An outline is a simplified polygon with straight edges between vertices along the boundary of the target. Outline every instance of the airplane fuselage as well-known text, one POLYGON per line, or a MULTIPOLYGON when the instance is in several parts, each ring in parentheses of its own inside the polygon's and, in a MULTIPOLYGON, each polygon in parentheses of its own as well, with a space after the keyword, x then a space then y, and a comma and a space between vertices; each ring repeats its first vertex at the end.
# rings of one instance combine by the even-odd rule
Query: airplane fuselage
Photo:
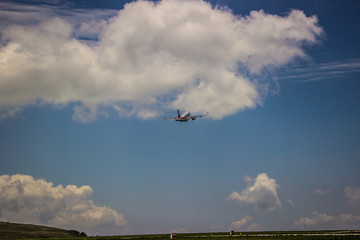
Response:
POLYGON ((181 115, 180 114, 178 111, 178 119, 175 121, 186 122, 190 119, 191 119, 190 115, 192 114, 190 112, 186 112, 181 115))

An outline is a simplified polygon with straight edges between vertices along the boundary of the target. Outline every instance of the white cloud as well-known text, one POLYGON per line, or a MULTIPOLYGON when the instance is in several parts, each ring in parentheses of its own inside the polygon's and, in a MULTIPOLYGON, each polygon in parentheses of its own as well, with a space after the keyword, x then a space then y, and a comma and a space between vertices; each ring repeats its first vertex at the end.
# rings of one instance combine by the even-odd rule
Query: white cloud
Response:
POLYGON ((241 203, 246 203, 254 205, 254 208, 268 211, 272 211, 279 207, 281 207, 281 203, 278 197, 277 190, 279 186, 276 182, 276 180, 268 177, 266 173, 261 173, 254 179, 247 177, 248 184, 247 188, 240 193, 235 191, 231 193, 228 197, 229 200, 233 200, 237 201, 241 203))
POLYGON ((356 186, 353 187, 347 186, 344 191, 345 192, 345 196, 347 199, 349 204, 355 207, 360 205, 360 188, 356 186))
POLYGON ((293 224, 296 226, 303 226, 305 223, 305 226, 314 226, 319 225, 330 222, 334 222, 336 219, 336 217, 314 211, 312 214, 314 216, 309 218, 307 217, 303 217, 298 221, 293 224))
MULTIPOLYGON (((226 9, 213 8, 210 4, 203 1, 162 0, 158 2, 138 1, 127 4, 117 15, 108 20, 112 13, 107 11, 95 11, 95 17, 90 18, 92 10, 72 10, 65 20, 58 17, 63 15, 54 7, 35 7, 43 18, 28 14, 26 20, 33 18, 37 24, 29 26, 22 25, 25 21, 17 21, 17 26, 0 27, 3 43, 0 48, 0 112, 3 117, 13 115, 15 111, 32 104, 44 104, 60 105, 75 104, 74 115, 75 120, 86 122, 94 120, 107 109, 121 109, 121 116, 135 115, 141 118, 148 118, 150 113, 178 107, 194 112, 210 112, 212 118, 219 119, 248 108, 253 108, 264 100, 259 90, 265 88, 259 84, 253 74, 261 74, 262 69, 269 67, 279 67, 288 63, 296 57, 302 57, 306 55, 302 49, 304 43, 315 43, 322 30, 317 24, 316 16, 307 17, 302 11, 292 10, 286 17, 267 14, 262 11, 252 11, 249 16, 243 17, 236 16, 226 9), (82 41, 79 37, 98 39, 96 42, 82 41), (81 22, 81 17, 88 20, 81 22)), ((31 6, 23 5, 23 12, 30 12, 31 6)), ((5 10, 8 15, 6 21, 16 18, 5 10)))
POLYGON ((305 224, 305 228, 313 228, 334 229, 354 229, 354 227, 356 227, 358 222, 360 222, 360 216, 358 216, 346 213, 339 214, 339 216, 332 216, 325 213, 320 213, 317 211, 312 212, 312 217, 303 217, 298 220, 299 221, 294 222, 295 227, 303 228, 305 224))
POLYGON ((90 186, 86 186, 78 187, 74 185, 69 185, 65 187, 61 185, 55 186, 51 183, 43 179, 35 179, 31 176, 18 174, 13 176, 5 175, 0 175, 0 217, 1 221, 19 222, 49 225, 67 229, 74 229, 92 234, 119 234, 128 228, 128 224, 124 216, 115 210, 105 206, 99 206, 93 203, 91 199, 93 192, 90 186))
POLYGON ((326 195, 330 192, 325 190, 319 189, 315 189, 314 192, 314 194, 321 195, 326 195))
POLYGON ((295 207, 295 205, 292 200, 288 199, 287 201, 289 205, 292 205, 290 206, 295 207))
POLYGON ((339 217, 340 220, 344 222, 346 222, 355 223, 360 222, 360 216, 355 216, 351 214, 347 214, 343 213, 345 214, 340 214, 339 217))
POLYGON ((172 230, 169 232, 174 233, 187 233, 187 231, 183 228, 179 227, 181 228, 174 229, 176 230, 172 230))
POLYGON ((242 230, 245 225, 252 221, 252 217, 247 215, 248 216, 246 216, 240 220, 232 222, 230 226, 230 230, 242 230))
POLYGON ((260 230, 261 225, 259 223, 253 222, 252 223, 253 219, 251 216, 248 215, 246 216, 240 220, 232 222, 229 228, 229 230, 237 230, 235 231, 244 230, 251 231, 260 230))
POLYGON ((249 231, 260 231, 261 229, 261 224, 257 223, 251 223, 249 227, 246 229, 249 231))

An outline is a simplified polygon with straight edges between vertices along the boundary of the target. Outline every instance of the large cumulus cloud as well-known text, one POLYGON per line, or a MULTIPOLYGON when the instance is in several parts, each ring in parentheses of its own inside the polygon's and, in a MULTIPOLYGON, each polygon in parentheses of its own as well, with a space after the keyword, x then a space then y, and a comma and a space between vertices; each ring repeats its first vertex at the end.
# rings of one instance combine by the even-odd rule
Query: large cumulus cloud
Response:
POLYGON ((124 216, 115 210, 105 206, 98 206, 90 199, 93 192, 90 186, 86 186, 78 187, 74 185, 69 185, 65 187, 61 185, 55 186, 51 183, 43 179, 35 179, 31 176, 18 174, 13 176, 5 175, 0 176, 0 220, 4 221, 33 223, 38 224, 44 224, 69 229, 76 229, 92 234, 118 234, 124 231, 128 226, 127 221, 124 216))
POLYGON ((296 57, 304 57, 303 44, 315 43, 322 30, 317 24, 316 16, 307 17, 302 11, 293 10, 286 16, 269 15, 261 11, 252 11, 249 16, 242 17, 234 15, 229 9, 213 7, 204 1, 163 0, 158 2, 139 1, 128 4, 113 17, 106 22, 102 19, 98 25, 95 21, 80 25, 88 30, 90 26, 96 26, 98 41, 89 43, 78 39, 71 22, 56 17, 32 26, 10 26, 1 32, 3 44, 0 48, 0 112, 2 117, 13 115, 24 107, 31 104, 74 105, 74 119, 84 122, 93 120, 100 115, 107 115, 108 109, 113 109, 121 116, 135 115, 143 118, 154 116, 156 112, 176 107, 195 112, 210 112, 213 118, 219 119, 245 109, 254 107, 263 101, 261 89, 266 88, 258 84, 254 75, 259 75, 264 68, 282 66, 296 57))

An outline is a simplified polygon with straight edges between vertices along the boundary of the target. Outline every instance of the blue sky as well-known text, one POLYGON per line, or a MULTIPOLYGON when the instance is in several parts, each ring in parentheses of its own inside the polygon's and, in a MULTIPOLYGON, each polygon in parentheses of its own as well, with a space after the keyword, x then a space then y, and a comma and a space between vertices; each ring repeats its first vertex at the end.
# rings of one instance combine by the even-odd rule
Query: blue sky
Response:
POLYGON ((124 9, 125 1, 68 1, 60 3, 49 1, 6 1, 0 5, 0 34, 2 41, 0 48, 0 93, 0 185, 1 203, 0 220, 36 223, 80 230, 92 234, 113 234, 229 231, 303 229, 303 222, 310 229, 358 229, 360 221, 360 99, 359 95, 360 49, 360 21, 358 15, 360 4, 356 1, 224 1, 210 1, 211 6, 201 1, 183 5, 178 1, 165 1, 153 4, 134 2, 124 9), (177 107, 196 113, 209 111, 210 117, 184 123, 155 119, 155 114, 175 116, 177 107), (198 31, 189 31, 175 19, 192 20, 198 31), (160 40, 160 32, 157 24, 167 31, 177 30, 176 35, 160 40), (167 14, 174 5, 182 15, 167 14), (174 24, 170 30, 166 29, 169 22, 174 24))

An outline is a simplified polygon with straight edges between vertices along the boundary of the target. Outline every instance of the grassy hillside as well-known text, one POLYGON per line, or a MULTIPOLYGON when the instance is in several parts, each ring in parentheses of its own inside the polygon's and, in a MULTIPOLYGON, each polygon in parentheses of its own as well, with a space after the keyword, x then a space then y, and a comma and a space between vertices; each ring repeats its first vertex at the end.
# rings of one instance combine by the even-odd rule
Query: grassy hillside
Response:
POLYGON ((0 222, 0 239, 18 239, 41 238, 59 238, 80 237, 80 232, 72 230, 70 231, 51 227, 41 226, 29 224, 20 224, 4 222, 0 222))

